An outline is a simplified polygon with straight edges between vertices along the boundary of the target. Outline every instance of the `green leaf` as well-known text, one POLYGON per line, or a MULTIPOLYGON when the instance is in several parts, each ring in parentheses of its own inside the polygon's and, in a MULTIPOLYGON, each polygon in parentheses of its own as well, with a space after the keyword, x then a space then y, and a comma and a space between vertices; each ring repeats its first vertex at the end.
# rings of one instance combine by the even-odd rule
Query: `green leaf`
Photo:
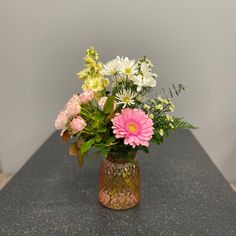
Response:
POLYGON ((106 143, 109 145, 109 144, 113 143, 116 139, 114 136, 110 136, 112 137, 109 137, 106 143))
POLYGON ((171 98, 173 97, 172 90, 168 87, 171 98))
POLYGON ((159 145, 162 143, 163 143, 164 139, 163 141, 163 136, 160 135, 159 132, 155 131, 155 132, 152 139, 154 141, 159 145))
POLYGON ((96 111, 93 113, 93 117, 91 117, 95 120, 99 120, 99 121, 104 119, 104 115, 100 112, 99 111, 96 111))
POLYGON ((149 152, 148 148, 144 146, 140 146, 138 150, 144 151, 143 152, 148 154, 149 152))
POLYGON ((106 102, 104 106, 104 110, 105 114, 107 114, 113 111, 114 102, 115 98, 115 96, 109 96, 106 101, 106 102))
POLYGON ((107 157, 107 156, 110 151, 110 148, 105 146, 106 145, 98 145, 100 146, 96 146, 96 148, 98 151, 99 152, 103 155, 105 156, 103 157, 107 157))
POLYGON ((106 132, 107 130, 107 128, 105 127, 103 128, 101 128, 97 130, 97 132, 102 133, 106 132))
POLYGON ((172 84, 172 86, 177 96, 179 95, 179 93, 174 84, 172 84))
MULTIPOLYGON (((177 85, 172 84, 172 88, 168 87, 168 91, 171 98, 173 98, 174 95, 173 94, 174 91, 177 96, 181 94, 179 93, 181 93, 187 89, 181 84, 177 84, 177 85)), ((162 87, 162 90, 166 96, 167 98, 168 96, 168 95, 162 87)))
POLYGON ((172 124, 176 130, 178 128, 183 129, 196 129, 199 127, 196 127, 186 121, 183 120, 183 118, 180 118, 174 117, 174 122, 173 120, 172 124))
POLYGON ((82 167, 84 163, 84 158, 87 153, 87 152, 83 154, 80 153, 82 152, 78 152, 77 158, 78 160, 79 165, 82 167))
POLYGON ((95 142, 100 142, 102 139, 100 135, 98 133, 95 138, 95 142))
POLYGON ((80 154, 82 155, 86 153, 91 147, 94 143, 94 139, 90 139, 90 140, 86 142, 81 145, 81 150, 80 154))

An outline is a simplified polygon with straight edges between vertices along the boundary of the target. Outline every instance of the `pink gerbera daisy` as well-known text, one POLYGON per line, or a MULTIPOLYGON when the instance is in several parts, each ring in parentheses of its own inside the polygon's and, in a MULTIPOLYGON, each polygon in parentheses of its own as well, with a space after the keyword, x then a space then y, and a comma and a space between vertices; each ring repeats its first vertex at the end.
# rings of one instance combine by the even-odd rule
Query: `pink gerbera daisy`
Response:
POLYGON ((153 121, 147 116, 143 110, 137 109, 125 108, 112 119, 113 126, 112 127, 116 138, 124 138, 124 142, 126 145, 128 144, 134 147, 141 145, 148 147, 150 139, 152 138, 153 132, 153 121))

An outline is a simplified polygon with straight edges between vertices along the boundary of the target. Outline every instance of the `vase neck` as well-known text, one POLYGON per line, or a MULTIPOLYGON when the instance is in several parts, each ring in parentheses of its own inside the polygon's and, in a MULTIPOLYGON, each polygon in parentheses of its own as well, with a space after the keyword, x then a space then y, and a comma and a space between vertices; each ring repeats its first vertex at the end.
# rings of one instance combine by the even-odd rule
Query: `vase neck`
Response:
POLYGON ((107 160, 109 160, 110 162, 119 163, 117 164, 122 164, 130 162, 130 160, 134 160, 137 152, 136 151, 132 151, 126 154, 122 153, 110 152, 108 155, 107 160))

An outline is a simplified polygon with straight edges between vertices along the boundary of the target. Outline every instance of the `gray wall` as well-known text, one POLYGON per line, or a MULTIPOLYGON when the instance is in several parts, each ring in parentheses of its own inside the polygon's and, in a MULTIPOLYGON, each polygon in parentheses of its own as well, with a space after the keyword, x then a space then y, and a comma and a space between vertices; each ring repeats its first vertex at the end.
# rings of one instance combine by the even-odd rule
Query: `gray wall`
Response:
POLYGON ((236 179, 236 160, 235 156, 236 148, 235 108, 236 94, 236 44, 236 1, 222 0, 189 0, 137 1, 120 0, 116 1, 42 0, 23 0, 19 1, 3 0, 0 3, 0 46, 1 50, 0 55, 1 74, 0 99, 1 110, 0 155, 2 169, 7 172, 16 172, 47 138, 54 131, 54 121, 61 107, 71 95, 80 89, 80 81, 74 76, 83 66, 83 59, 85 49, 92 45, 98 49, 102 60, 105 61, 118 55, 127 55, 132 58, 147 55, 151 58, 159 75, 159 86, 165 87, 172 83, 181 82, 189 87, 189 91, 174 100, 179 114, 200 127, 194 134, 219 168, 229 180, 236 179))

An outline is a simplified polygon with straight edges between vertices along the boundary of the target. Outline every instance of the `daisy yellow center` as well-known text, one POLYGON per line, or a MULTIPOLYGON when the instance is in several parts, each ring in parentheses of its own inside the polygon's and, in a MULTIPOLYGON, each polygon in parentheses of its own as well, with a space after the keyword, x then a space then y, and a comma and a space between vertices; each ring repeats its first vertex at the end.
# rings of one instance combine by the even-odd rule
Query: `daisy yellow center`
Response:
POLYGON ((130 74, 131 70, 131 68, 125 68, 125 74, 130 74))
POLYGON ((125 103, 129 103, 130 99, 130 97, 128 96, 124 96, 123 99, 124 104, 125 103))
POLYGON ((138 128, 136 124, 134 123, 129 123, 131 124, 127 124, 129 125, 127 126, 129 131, 132 133, 133 133, 137 132, 138 128))

